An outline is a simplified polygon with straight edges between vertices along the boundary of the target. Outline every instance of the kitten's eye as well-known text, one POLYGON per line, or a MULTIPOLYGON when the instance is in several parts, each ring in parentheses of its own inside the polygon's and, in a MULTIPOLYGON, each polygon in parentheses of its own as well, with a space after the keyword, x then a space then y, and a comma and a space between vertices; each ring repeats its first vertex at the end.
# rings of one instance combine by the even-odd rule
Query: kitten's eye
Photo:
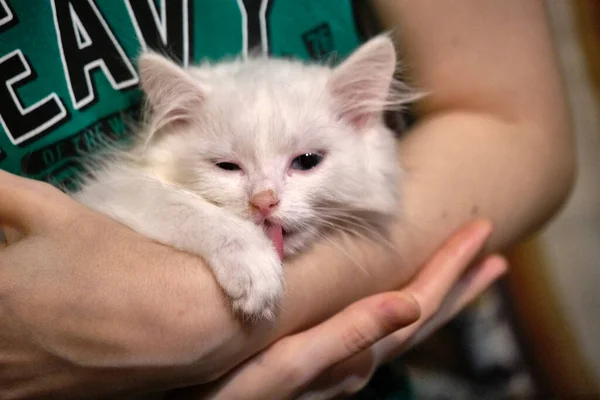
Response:
POLYGON ((216 163, 216 166, 224 170, 231 171, 236 171, 241 170, 240 166, 234 163, 230 162, 218 162, 220 163, 216 163))
POLYGON ((317 166, 323 159, 323 155, 316 153, 306 153, 301 155, 300 155, 293 159, 291 164, 291 168, 296 170, 300 170, 304 171, 309 170, 317 166))

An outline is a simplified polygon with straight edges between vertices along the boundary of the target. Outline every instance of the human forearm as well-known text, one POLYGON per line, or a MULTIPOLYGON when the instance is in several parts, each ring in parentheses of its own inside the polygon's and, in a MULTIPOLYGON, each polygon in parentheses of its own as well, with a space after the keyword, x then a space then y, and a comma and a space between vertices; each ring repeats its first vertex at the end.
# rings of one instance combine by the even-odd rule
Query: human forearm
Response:
MULTIPOLYGON (((538 227, 548 219, 565 200, 574 181, 574 147, 566 98, 543 2, 538 0, 528 1, 465 0, 456 2, 370 0, 384 29, 393 29, 397 34, 397 43, 407 63, 407 72, 414 84, 429 93, 417 109, 421 123, 401 146, 409 172, 407 185, 419 184, 413 180, 426 179, 429 183, 425 191, 436 191, 427 196, 414 197, 420 202, 430 199, 444 204, 443 210, 421 204, 412 212, 427 211, 418 216, 419 225, 445 223, 464 213, 478 212, 493 219, 497 225, 490 246, 503 247, 538 227)), ((406 202, 411 202, 411 188, 406 202)))
POLYGON ((549 218, 566 199, 572 182, 573 172, 572 156, 569 148, 559 148, 544 141, 541 135, 533 134, 529 131, 544 128, 533 125, 509 123, 489 115, 455 111, 431 118, 415 129, 414 134, 406 139, 401 147, 407 169, 405 207, 409 225, 415 224, 418 228, 408 235, 414 244, 410 249, 412 254, 422 245, 431 246, 430 241, 438 242, 459 224, 476 215, 492 219, 495 223, 495 231, 489 243, 490 249, 502 249, 536 229, 549 218))

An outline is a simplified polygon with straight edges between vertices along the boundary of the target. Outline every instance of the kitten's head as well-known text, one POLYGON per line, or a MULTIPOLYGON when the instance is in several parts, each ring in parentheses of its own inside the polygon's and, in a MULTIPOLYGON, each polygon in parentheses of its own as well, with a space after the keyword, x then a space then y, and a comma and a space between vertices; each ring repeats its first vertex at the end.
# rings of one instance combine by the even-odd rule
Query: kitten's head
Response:
POLYGON ((366 43, 336 68, 291 61, 261 58, 207 65, 184 69, 159 55, 150 53, 142 55, 139 66, 142 86, 151 110, 144 144, 147 166, 162 179, 190 190, 208 201, 242 217, 267 225, 283 226, 285 254, 291 255, 312 242, 324 229, 339 227, 352 230, 391 217, 397 210, 398 166, 393 135, 383 124, 382 111, 400 104, 402 100, 392 88, 396 59, 393 44, 387 36, 380 36, 366 43))

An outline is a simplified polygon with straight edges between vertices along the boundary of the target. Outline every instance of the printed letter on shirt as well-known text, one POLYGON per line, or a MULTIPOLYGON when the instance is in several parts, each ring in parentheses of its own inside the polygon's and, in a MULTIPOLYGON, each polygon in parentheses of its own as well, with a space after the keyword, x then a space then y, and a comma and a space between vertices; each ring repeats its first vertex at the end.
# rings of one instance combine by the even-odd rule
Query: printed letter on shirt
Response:
POLYGON ((93 70, 100 68, 114 89, 120 90, 134 86, 138 83, 138 77, 130 61, 95 4, 90 0, 52 0, 54 20, 58 37, 58 44, 70 94, 74 108, 78 110, 93 103, 96 99, 96 94, 91 75, 93 70))
POLYGON ((35 79, 36 74, 21 51, 16 50, 0 58, 0 82, 4 82, 0 86, 0 122, 10 141, 17 146, 27 140, 41 135, 64 120, 68 114, 63 104, 56 93, 52 93, 40 100, 28 106, 24 106, 17 93, 17 87, 35 79))

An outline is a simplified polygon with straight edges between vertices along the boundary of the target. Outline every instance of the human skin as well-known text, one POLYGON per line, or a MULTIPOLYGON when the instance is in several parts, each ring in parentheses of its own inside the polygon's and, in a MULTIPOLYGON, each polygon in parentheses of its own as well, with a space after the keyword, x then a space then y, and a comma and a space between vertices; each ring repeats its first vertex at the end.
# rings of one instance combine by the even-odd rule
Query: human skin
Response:
POLYGON ((276 399, 299 398, 307 400, 328 399, 355 393, 367 384, 374 371, 381 363, 418 343, 450 319, 468 303, 478 296, 507 270, 506 260, 497 255, 488 256, 469 269, 492 231, 489 221, 475 220, 452 235, 419 271, 412 282, 399 290, 374 295, 354 303, 324 322, 305 331, 285 337, 241 365, 214 383, 172 393, 168 400, 182 400, 222 398, 231 399, 276 399))

